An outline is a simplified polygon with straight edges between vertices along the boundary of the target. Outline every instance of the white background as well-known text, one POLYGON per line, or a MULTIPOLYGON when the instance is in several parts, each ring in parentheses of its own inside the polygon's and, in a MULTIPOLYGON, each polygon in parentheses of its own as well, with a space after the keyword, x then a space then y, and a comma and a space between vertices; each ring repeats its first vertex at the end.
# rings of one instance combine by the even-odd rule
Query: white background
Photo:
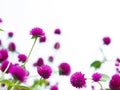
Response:
MULTIPOLYGON (((85 74, 85 77, 89 78, 93 72, 93 69, 89 67, 91 62, 97 57, 97 59, 102 59, 100 52, 98 50, 99 46, 103 45, 102 38, 105 36, 110 36, 112 40, 111 44, 108 46, 104 46, 104 50, 106 55, 109 60, 113 60, 113 62, 106 62, 103 66, 100 71, 103 73, 106 73, 111 76, 111 75, 115 73, 114 68, 114 60, 118 57, 120 57, 120 32, 119 34, 120 28, 120 1, 118 0, 64 0, 0 0, 0 16, 3 20, 3 24, 0 24, 0 28, 4 29, 6 33, 12 30, 15 34, 13 41, 16 42, 17 46, 17 50, 23 53, 28 54, 28 53, 33 42, 30 38, 29 32, 32 28, 37 26, 42 28, 45 32, 47 37, 47 41, 45 44, 41 45, 37 44, 34 49, 32 55, 30 59, 31 62, 33 62, 40 56, 47 60, 48 55, 55 55, 55 60, 54 65, 52 65, 54 68, 58 66, 60 62, 69 62, 69 65, 70 63, 72 69, 72 73, 77 72, 75 71, 80 71, 85 74), (56 41, 59 41, 61 44, 61 48, 60 50, 56 52, 53 48, 53 46, 56 41), (60 28, 62 32, 61 36, 54 35, 54 33, 53 33, 56 28, 60 28)), ((60 79, 60 84, 59 89, 62 90, 66 90, 66 88, 69 90, 78 90, 71 86, 69 81, 69 77, 66 78, 68 79, 60 79)), ((91 85, 89 84, 87 89, 85 90, 91 90, 90 87, 91 85)), ((28 68, 29 70, 31 66, 29 64, 28 68)), ((106 83, 104 86, 107 87, 106 83)), ((33 70, 35 71, 35 67, 33 70)))

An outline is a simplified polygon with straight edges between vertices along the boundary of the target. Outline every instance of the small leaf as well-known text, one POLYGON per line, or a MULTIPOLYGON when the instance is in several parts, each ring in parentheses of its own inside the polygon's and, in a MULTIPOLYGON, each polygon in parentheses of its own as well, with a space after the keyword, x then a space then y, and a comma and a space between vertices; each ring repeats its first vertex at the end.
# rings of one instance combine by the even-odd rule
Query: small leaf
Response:
POLYGON ((16 89, 23 89, 28 90, 32 90, 32 89, 26 86, 18 85, 17 84, 16 89))
POLYGON ((102 63, 99 61, 97 60, 93 62, 90 66, 95 68, 96 69, 100 68, 100 67, 102 63))
POLYGON ((101 77, 100 81, 105 82, 111 78, 107 75, 106 74, 102 74, 102 79, 101 77))
POLYGON ((5 31, 2 29, 0 29, 0 31, 5 31))
POLYGON ((49 82, 45 79, 40 79, 39 84, 40 85, 45 84, 45 85, 49 82))

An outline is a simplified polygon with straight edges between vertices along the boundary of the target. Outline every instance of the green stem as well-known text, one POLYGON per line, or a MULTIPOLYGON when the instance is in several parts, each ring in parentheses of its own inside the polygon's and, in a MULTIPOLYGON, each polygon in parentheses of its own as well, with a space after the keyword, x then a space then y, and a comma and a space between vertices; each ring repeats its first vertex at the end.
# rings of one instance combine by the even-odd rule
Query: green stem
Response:
POLYGON ((98 81, 99 86, 100 84, 101 90, 103 90, 102 84, 98 81))
POLYGON ((13 86, 8 90, 14 90, 15 86, 17 85, 21 82, 17 81, 14 85, 14 86, 13 86))
POLYGON ((26 63, 27 63, 30 56, 34 47, 37 40, 37 37, 36 37, 34 42, 31 48, 26 61, 22 66, 25 67, 26 63))

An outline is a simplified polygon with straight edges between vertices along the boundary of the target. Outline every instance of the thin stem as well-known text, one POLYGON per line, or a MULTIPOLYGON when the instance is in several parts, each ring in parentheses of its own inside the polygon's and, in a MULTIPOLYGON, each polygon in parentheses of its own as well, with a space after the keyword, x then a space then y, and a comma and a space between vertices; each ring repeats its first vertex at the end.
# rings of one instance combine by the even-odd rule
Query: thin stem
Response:
POLYGON ((14 85, 14 86, 11 87, 10 90, 14 90, 15 86, 21 82, 17 81, 14 85))
POLYGON ((36 37, 34 42, 31 48, 26 61, 22 66, 25 67, 26 63, 27 63, 30 56, 34 47, 37 40, 37 37, 36 37))
POLYGON ((100 84, 101 90, 103 90, 102 84, 98 81, 99 86, 100 84))

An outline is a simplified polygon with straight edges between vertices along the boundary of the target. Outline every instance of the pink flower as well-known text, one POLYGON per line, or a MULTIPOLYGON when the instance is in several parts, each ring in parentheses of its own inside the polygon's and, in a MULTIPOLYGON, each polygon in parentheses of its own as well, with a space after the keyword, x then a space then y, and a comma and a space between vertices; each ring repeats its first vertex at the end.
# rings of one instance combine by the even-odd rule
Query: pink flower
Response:
POLYGON ((0 23, 4 22, 3 21, 0 17, 0 23))
POLYGON ((61 30, 58 28, 56 29, 55 29, 54 33, 60 35, 61 34, 61 30))
POLYGON ((111 42, 111 41, 110 37, 107 36, 103 38, 103 41, 105 45, 109 45, 111 42))
POLYGON ((23 63, 27 60, 27 56, 24 54, 19 54, 18 57, 19 61, 23 62, 23 63))
POLYGON ((13 52, 16 51, 16 46, 14 42, 10 42, 8 46, 8 50, 13 52))
POLYGON ((101 79, 102 75, 103 74, 98 73, 94 73, 92 76, 92 80, 96 82, 97 82, 101 79))
POLYGON ((2 62, 2 61, 7 59, 8 57, 8 51, 5 49, 1 49, 0 52, 0 62, 2 62))

